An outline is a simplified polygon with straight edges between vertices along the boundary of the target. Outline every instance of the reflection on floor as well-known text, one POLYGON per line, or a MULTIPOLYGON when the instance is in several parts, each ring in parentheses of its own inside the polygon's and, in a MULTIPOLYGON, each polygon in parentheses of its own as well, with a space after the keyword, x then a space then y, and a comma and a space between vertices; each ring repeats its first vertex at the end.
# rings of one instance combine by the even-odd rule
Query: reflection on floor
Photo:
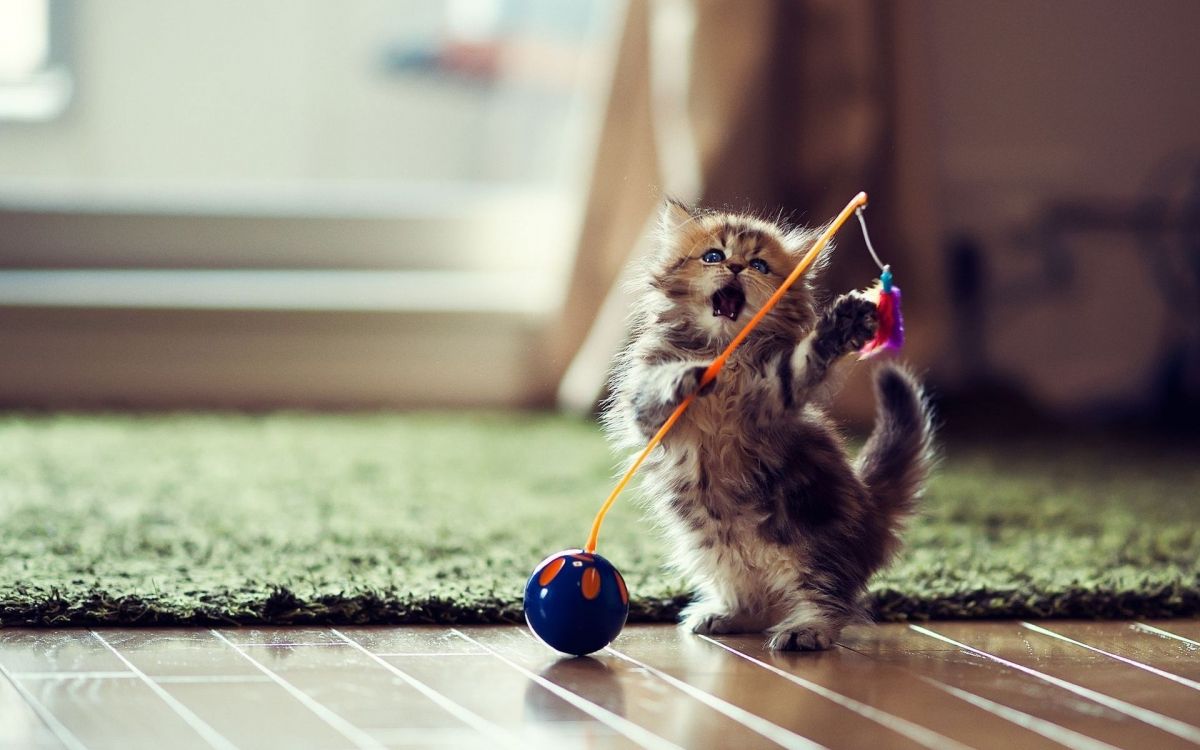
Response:
POLYGON ((1020 622, 949 622, 850 628, 836 649, 817 654, 775 654, 762 650, 760 637, 699 638, 668 626, 629 626, 612 647, 591 658, 561 659, 519 627, 371 627, 266 629, 0 630, 0 747, 131 748, 400 748, 451 747, 834 748, 1195 747, 1200 744, 1200 619, 1150 623, 1020 622))

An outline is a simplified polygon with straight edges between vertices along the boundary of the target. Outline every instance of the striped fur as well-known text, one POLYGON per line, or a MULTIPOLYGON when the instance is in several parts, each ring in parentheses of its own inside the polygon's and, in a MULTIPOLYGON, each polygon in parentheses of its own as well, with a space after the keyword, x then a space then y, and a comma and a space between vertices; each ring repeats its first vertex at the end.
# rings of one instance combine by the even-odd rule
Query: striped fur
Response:
MULTIPOLYGON (((781 301, 730 360, 720 376, 692 406, 643 468, 643 493, 673 547, 672 562, 696 588, 698 596, 684 614, 684 624, 699 633, 768 632, 772 649, 826 649, 849 620, 861 614, 859 603, 869 578, 899 547, 898 532, 924 486, 931 436, 929 413, 917 381, 899 367, 884 365, 877 375, 880 417, 865 450, 852 462, 835 427, 817 404, 835 361, 862 346, 875 332, 874 304, 857 294, 843 295, 820 311, 814 302, 811 270, 781 301)), ((631 453, 641 446, 685 396, 696 389, 705 367, 777 288, 818 234, 816 230, 792 229, 749 216, 699 212, 670 201, 664 209, 659 248, 636 279, 639 301, 632 315, 630 341, 616 363, 603 421, 617 451, 631 453), (733 284, 740 287, 746 302, 735 320, 714 314, 716 292, 733 284), (721 249, 722 262, 704 262, 704 253, 721 249), (756 259, 766 262, 766 274, 752 265, 756 259)))

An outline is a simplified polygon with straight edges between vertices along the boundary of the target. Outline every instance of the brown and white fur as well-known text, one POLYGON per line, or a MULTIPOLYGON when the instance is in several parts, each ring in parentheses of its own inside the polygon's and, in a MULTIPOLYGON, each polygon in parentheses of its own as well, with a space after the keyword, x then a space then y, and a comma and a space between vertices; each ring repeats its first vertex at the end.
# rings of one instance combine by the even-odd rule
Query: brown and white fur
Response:
MULTIPOLYGON (((672 562, 696 588, 697 598, 683 613, 683 625, 700 634, 767 631, 773 649, 821 649, 830 647, 846 623, 861 614, 860 602, 870 576, 890 559, 900 544, 898 533, 921 491, 928 470, 931 436, 929 412, 916 379, 899 367, 884 364, 875 374, 879 413, 874 431, 856 459, 851 460, 837 431, 815 400, 837 359, 860 348, 875 333, 875 304, 857 293, 842 296, 820 311, 814 301, 810 270, 763 320, 644 464, 642 489, 672 544, 672 562)), ((816 239, 818 231, 785 227, 750 216, 698 211, 669 200, 663 211, 660 244, 635 282, 639 290, 629 344, 618 358, 603 419, 613 447, 626 454, 640 448, 684 397, 695 390, 706 367, 779 286, 816 239)))

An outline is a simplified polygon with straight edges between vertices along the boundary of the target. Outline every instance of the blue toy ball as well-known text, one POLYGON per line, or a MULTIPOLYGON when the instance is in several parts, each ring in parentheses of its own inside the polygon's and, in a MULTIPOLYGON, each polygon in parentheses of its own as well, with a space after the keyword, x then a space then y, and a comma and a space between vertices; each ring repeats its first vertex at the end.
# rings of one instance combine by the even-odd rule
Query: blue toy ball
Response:
POLYGON ((628 614, 628 592, 623 578, 613 565, 598 554, 572 549, 551 555, 535 568, 525 587, 524 610, 529 628, 546 644, 559 651, 578 656, 589 654, 604 648, 620 633, 628 614))

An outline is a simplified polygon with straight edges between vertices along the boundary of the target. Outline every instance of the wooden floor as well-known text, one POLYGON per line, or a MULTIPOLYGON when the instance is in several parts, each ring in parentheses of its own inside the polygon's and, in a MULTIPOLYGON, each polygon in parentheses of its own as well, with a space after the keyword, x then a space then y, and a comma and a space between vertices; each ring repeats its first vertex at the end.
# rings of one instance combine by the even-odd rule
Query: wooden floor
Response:
POLYGON ((833 651, 815 654, 765 653, 758 637, 702 638, 665 626, 630 626, 610 649, 588 659, 561 659, 519 627, 276 629, 0 630, 0 748, 150 748, 556 748, 844 748, 1176 748, 1200 746, 1200 619, 1141 624, 1057 621, 891 625, 851 628, 833 651))

